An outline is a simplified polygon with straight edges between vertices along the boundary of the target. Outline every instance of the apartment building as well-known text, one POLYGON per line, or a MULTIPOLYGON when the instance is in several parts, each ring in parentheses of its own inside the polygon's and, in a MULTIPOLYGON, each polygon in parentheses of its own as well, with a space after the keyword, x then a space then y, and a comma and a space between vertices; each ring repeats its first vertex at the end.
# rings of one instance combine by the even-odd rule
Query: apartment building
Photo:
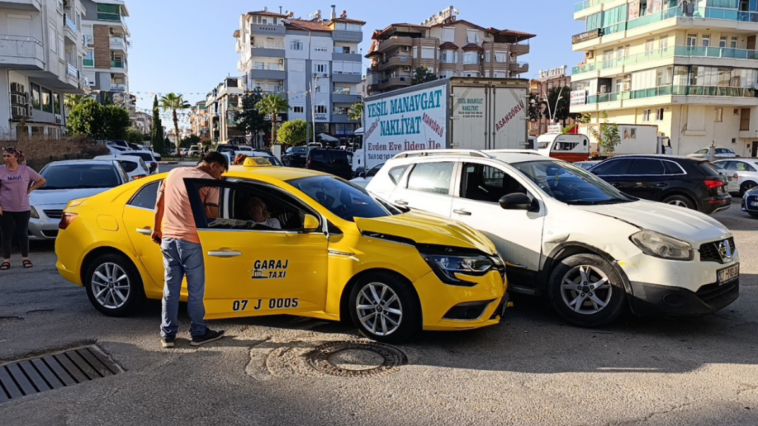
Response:
POLYGON ((295 13, 285 12, 274 13, 266 9, 241 16, 239 30, 235 31, 236 48, 241 57, 237 69, 245 74, 245 88, 249 91, 259 87, 266 93, 276 93, 288 99, 291 109, 280 118, 286 120, 302 119, 315 122, 315 134, 324 133, 339 137, 350 137, 359 126, 359 122, 348 120, 347 110, 353 104, 361 101, 360 87, 362 79, 362 58, 358 46, 363 40, 362 28, 365 22, 349 18, 346 11, 337 16, 336 7, 332 6, 329 18, 322 17, 320 9, 307 19, 295 18, 295 13))
POLYGON ((138 130, 144 134, 148 134, 152 132, 153 120, 152 114, 144 112, 135 112, 131 117, 132 127, 138 130))
POLYGON ((460 77, 516 78, 529 71, 529 65, 521 58, 531 50, 528 41, 536 35, 516 31, 487 28, 456 18, 458 12, 450 7, 418 25, 399 23, 374 32, 372 44, 366 57, 372 61, 367 73, 367 93, 372 94, 381 93, 411 85, 414 70, 419 67, 425 67, 442 78, 460 77))
POLYGON ((236 116, 241 108, 241 104, 244 93, 244 77, 228 77, 207 95, 205 105, 205 110, 208 114, 209 118, 209 131, 214 142, 221 143, 245 143, 245 133, 237 130, 236 126, 238 123, 236 116))
POLYGON ((81 70, 84 51, 81 34, 78 29, 84 11, 79 0, 17 0, 0 2, 0 69, 0 85, 6 89, 0 91, 0 137, 15 138, 22 134, 58 138, 65 133, 64 95, 83 93, 86 87, 81 70))
MULTIPOLYGON (((561 96, 570 94, 571 88, 571 78, 567 73, 567 66, 563 66, 547 70, 541 70, 538 78, 530 80, 530 92, 536 100, 544 102, 548 100, 550 91, 556 88, 562 88, 561 96)), ((554 125, 549 118, 552 110, 556 109, 556 105, 550 105, 550 109, 546 107, 542 108, 543 115, 536 120, 530 122, 529 131, 529 135, 535 137, 547 133, 549 125, 554 125)), ((570 127, 576 122, 570 118, 564 123, 557 123, 563 126, 570 127)), ((569 106, 560 104, 557 106, 569 106)), ((557 102, 564 102, 560 100, 557 102)))
POLYGON ((200 101, 191 107, 189 116, 190 130, 192 135, 196 135, 202 139, 210 139, 209 115, 207 111, 206 101, 200 101))
POLYGON ((89 86, 96 94, 96 98, 103 103, 107 100, 115 104, 126 106, 133 110, 134 105, 129 93, 128 65, 129 31, 125 18, 130 16, 124 0, 80 0, 86 12, 82 22, 82 30, 86 44, 90 49, 83 61, 84 72, 89 82, 89 86))
POLYGON ((758 52, 755 45, 758 32, 758 6, 755 1, 739 0, 694 0, 690 1, 636 0, 631 1, 587 0, 574 6, 574 19, 585 23, 586 31, 573 37, 573 51, 584 53, 585 61, 572 70, 572 112, 592 114, 594 123, 604 110, 612 122, 620 123, 657 125, 660 135, 670 137, 674 153, 685 155, 712 144, 727 147, 744 156, 758 156, 758 98, 755 93, 758 82, 758 52))

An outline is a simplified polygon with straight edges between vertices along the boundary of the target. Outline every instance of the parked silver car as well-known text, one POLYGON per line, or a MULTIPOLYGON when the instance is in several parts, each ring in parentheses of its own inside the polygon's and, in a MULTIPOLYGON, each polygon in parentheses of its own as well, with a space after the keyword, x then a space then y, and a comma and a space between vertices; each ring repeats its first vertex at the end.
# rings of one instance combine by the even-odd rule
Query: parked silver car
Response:
POLYGON ((95 195, 127 182, 130 179, 117 160, 71 160, 51 163, 44 167, 40 173, 47 181, 45 185, 30 195, 31 211, 31 217, 29 225, 29 240, 51 240, 56 238, 58 233, 58 227, 63 211, 70 201, 95 195))

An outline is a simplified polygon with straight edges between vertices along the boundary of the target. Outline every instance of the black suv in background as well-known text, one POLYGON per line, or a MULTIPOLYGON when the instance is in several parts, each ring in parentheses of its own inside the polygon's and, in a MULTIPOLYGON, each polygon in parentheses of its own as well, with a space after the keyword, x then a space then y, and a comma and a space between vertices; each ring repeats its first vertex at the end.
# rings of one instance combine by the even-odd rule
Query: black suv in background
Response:
POLYGON ((308 153, 306 167, 310 169, 332 174, 347 180, 352 179, 352 159, 353 153, 346 151, 334 149, 311 149, 308 153))
POLYGON ((706 214, 713 214, 728 209, 731 203, 731 197, 728 191, 726 177, 719 174, 716 168, 704 159, 656 155, 630 155, 610 158, 589 170, 626 194, 643 199, 662 202, 699 211, 706 214))
POLYGON ((306 159, 308 151, 307 147, 291 147, 283 154, 281 159, 283 164, 288 167, 304 167, 306 163, 306 159))

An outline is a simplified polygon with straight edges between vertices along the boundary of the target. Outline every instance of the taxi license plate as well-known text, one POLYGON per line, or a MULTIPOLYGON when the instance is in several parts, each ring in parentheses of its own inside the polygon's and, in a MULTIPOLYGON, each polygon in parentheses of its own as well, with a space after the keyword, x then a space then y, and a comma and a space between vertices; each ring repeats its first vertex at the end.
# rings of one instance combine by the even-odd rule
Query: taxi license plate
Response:
POLYGON ((758 207, 758 201, 752 201, 749 203, 751 207, 758 207))
POLYGON ((721 285, 727 284, 739 278, 739 263, 732 266, 721 270, 717 271, 718 284, 721 285))

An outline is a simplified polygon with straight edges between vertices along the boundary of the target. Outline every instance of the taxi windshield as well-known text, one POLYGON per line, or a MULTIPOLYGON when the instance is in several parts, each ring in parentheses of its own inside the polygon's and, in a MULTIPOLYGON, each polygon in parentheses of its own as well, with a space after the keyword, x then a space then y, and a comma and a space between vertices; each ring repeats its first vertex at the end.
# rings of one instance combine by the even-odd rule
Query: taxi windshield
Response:
POLYGON ((329 176, 316 176, 292 180, 288 183, 303 192, 333 213, 342 219, 353 222, 355 217, 362 218, 372 218, 389 216, 402 213, 389 205, 376 200, 366 191, 362 188, 329 176))

